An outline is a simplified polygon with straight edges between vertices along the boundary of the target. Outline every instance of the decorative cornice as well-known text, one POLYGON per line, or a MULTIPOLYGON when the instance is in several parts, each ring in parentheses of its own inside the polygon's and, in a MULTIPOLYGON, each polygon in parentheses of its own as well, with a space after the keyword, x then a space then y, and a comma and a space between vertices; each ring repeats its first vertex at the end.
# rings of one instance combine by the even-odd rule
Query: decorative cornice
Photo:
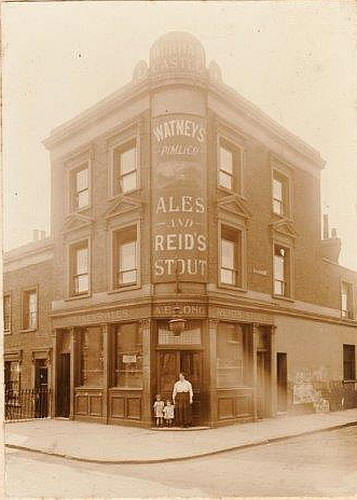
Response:
POLYGON ((230 195, 224 197, 217 201, 217 208, 224 211, 238 216, 246 220, 250 219, 250 214, 246 207, 246 200, 238 195, 234 194, 230 195))
POLYGON ((108 221, 115 217, 125 215, 131 212, 136 211, 141 211, 143 207, 143 201, 124 195, 120 195, 111 201, 110 206, 104 214, 104 218, 108 221))
POLYGON ((62 230, 62 234, 64 235, 73 231, 77 231, 77 230, 92 226, 94 222, 94 219, 88 215, 83 213, 75 213, 68 216, 65 222, 62 230))
POLYGON ((270 227, 273 237, 280 235, 287 237, 293 240, 295 240, 296 239, 298 235, 294 228, 294 226, 291 220, 289 219, 283 219, 272 222, 270 225, 270 227))

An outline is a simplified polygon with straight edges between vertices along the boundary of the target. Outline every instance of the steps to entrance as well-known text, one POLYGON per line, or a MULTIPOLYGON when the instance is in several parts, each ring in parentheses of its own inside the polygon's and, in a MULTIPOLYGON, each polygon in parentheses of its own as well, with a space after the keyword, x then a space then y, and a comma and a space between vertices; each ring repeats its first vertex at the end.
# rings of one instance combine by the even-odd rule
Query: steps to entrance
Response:
POLYGON ((207 426, 194 426, 186 428, 182 427, 174 426, 170 427, 151 427, 150 430, 159 431, 193 431, 206 430, 211 428, 207 426))

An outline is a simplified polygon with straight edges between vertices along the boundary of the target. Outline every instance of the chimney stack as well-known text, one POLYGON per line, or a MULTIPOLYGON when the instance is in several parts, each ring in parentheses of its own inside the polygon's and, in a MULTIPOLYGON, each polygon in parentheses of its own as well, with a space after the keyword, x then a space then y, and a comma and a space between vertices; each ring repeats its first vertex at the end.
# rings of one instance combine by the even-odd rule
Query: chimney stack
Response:
POLYGON ((40 233, 40 239, 42 240, 46 238, 46 232, 45 230, 41 230, 40 233))
POLYGON ((33 232, 33 241, 39 241, 39 231, 38 229, 34 229, 33 232))

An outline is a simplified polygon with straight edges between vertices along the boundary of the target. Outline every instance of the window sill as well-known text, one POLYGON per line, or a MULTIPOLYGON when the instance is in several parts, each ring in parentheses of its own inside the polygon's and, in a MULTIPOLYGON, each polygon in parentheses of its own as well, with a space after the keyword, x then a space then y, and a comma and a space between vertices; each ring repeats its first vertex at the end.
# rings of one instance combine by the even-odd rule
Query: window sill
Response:
POLYGON ((10 330, 4 330, 4 335, 11 335, 12 333, 12 331, 10 330))
POLYGON ((246 199, 247 198, 243 197, 240 190, 238 190, 226 188, 223 186, 217 183, 217 190, 221 191, 227 194, 233 195, 237 195, 244 199, 246 199))
POLYGON ((139 284, 134 284, 136 285, 132 285, 124 286, 119 288, 115 288, 108 290, 107 294, 112 294, 119 293, 127 291, 135 290, 141 288, 141 285, 139 284))
POLYGON ((288 214, 280 214, 273 211, 272 212, 272 217, 276 217, 280 219, 281 220, 286 220, 290 222, 293 222, 293 220, 290 213, 288 214))
POLYGON ((37 331, 37 327, 35 328, 26 329, 22 329, 21 328, 20 333, 28 333, 35 332, 37 331))
POLYGON ((244 293, 247 293, 249 289, 238 286, 232 285, 219 282, 218 285, 219 288, 228 289, 226 290, 236 291, 244 293))
POLYGON ((283 301, 291 303, 293 303, 296 301, 290 297, 282 296, 273 294, 272 297, 275 300, 283 301))
POLYGON ((119 198, 119 197, 124 196, 130 195, 143 190, 144 189, 140 186, 136 187, 136 188, 129 191, 124 192, 120 192, 113 194, 112 193, 109 197, 109 201, 112 201, 119 198))
POLYGON ((357 380, 351 379, 353 380, 343 380, 342 383, 345 384, 353 383, 357 383, 357 380))
POLYGON ((114 386, 109 388, 110 391, 143 391, 143 388, 141 387, 120 387, 114 386))
POLYGON ((66 218, 68 218, 74 215, 79 214, 80 214, 87 211, 92 208, 92 205, 90 204, 85 207, 80 208, 73 210, 69 210, 66 215, 66 218))
POLYGON ((87 293, 87 294, 76 295, 67 297, 65 300, 66 302, 73 301, 81 299, 90 298, 92 294, 91 293, 87 293))

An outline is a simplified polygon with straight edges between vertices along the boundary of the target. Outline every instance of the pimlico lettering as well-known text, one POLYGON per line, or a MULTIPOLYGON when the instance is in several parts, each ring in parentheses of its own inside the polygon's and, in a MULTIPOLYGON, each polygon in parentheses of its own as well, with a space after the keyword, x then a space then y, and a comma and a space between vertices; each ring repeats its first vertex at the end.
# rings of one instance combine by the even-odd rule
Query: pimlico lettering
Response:
POLYGON ((174 120, 166 121, 160 124, 153 129, 154 136, 160 145, 160 156, 195 156, 200 152, 200 148, 198 145, 181 142, 163 144, 165 140, 175 138, 187 137, 195 140, 200 144, 205 143, 205 130, 197 121, 180 119, 182 120, 174 120))

